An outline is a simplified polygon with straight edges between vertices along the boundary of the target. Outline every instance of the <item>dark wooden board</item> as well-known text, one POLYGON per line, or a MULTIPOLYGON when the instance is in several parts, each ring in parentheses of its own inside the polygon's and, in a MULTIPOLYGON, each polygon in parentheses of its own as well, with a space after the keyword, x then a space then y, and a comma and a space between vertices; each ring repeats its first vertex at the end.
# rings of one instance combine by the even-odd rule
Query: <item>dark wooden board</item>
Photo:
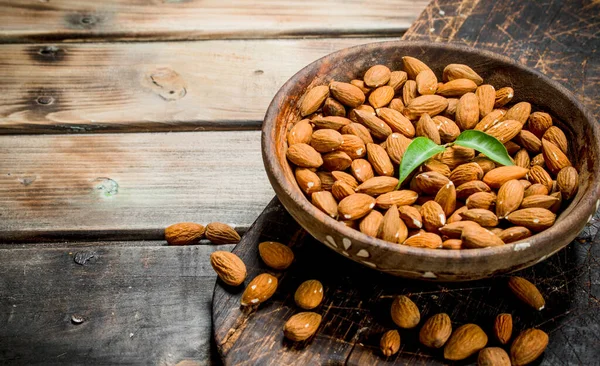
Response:
POLYGON ((95 2, 84 0, 36 0, 20 1, 2 0, 0 4, 0 42, 77 41, 119 41, 265 38, 370 35, 400 36, 409 26, 427 4, 429 0, 371 0, 368 6, 359 1, 330 0, 326 1, 310 0, 291 2, 275 0, 246 1, 240 0, 229 1, 209 0, 107 0, 95 2))
MULTIPOLYGON (((600 264, 600 211, 572 244, 549 259, 517 274, 534 282, 545 296, 547 304, 542 313, 527 308, 510 293, 506 284, 507 276, 486 280, 462 283, 440 284, 396 278, 361 266, 335 253, 306 234, 287 213, 278 200, 274 198, 233 251, 243 259, 249 269, 246 284, 255 276, 266 271, 279 277, 278 290, 270 300, 255 309, 242 309, 239 304, 243 287, 231 288, 217 280, 213 301, 213 320, 216 343, 226 365, 294 365, 347 364, 351 365, 398 364, 445 364, 440 350, 431 351, 418 344, 418 329, 400 331, 403 345, 399 354, 386 359, 379 354, 379 339, 385 330, 396 328, 390 318, 389 309, 394 296, 406 293, 420 308, 423 320, 439 312, 448 312, 455 328, 469 322, 478 323, 490 336, 490 345, 499 345, 491 336, 491 329, 495 315, 504 312, 512 313, 516 332, 533 326, 542 329, 550 334, 550 342, 541 364, 548 365, 579 364, 594 364, 600 355, 600 264), (282 329, 284 323, 293 314, 301 310, 294 305, 293 293, 299 284, 307 279, 317 279, 323 283, 325 290, 324 302, 315 310, 324 317, 315 338, 296 345, 284 339, 282 329), (260 259, 257 252, 257 243, 274 239, 292 247, 296 257, 294 264, 283 273, 269 270, 260 259)), ((475 358, 471 358, 464 363, 471 364, 475 358)))
POLYGON ((204 245, 185 247, 108 247, 98 243, 91 247, 86 243, 71 243, 47 248, 0 249, 0 363, 20 365, 89 364, 117 365, 121 364, 152 365, 174 365, 183 360, 193 360, 195 366, 209 364, 211 357, 211 329, 210 314, 211 294, 216 277, 210 265, 209 256, 215 250, 230 250, 233 245, 215 246, 204 245), (95 255, 82 265, 75 263, 75 257, 82 258, 91 253, 95 255), (74 324, 71 319, 75 313, 87 319, 81 324, 74 324))

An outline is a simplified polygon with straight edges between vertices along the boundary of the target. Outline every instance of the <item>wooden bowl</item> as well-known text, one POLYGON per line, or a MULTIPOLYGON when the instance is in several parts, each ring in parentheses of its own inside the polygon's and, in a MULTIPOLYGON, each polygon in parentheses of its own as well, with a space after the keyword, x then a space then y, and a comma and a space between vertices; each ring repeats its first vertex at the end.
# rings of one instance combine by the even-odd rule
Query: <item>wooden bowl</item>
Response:
POLYGON ((536 71, 498 54, 456 45, 435 43, 395 41, 362 45, 338 51, 314 62, 297 73, 278 91, 267 111, 262 130, 262 145, 263 159, 269 179, 280 201, 300 225, 321 242, 342 255, 370 267, 396 276, 441 281, 461 281, 478 279, 522 269, 544 260, 571 242, 583 228, 598 208, 600 188, 600 134, 595 119, 566 88, 536 71), (446 64, 461 63, 469 65, 483 77, 485 82, 497 87, 511 86, 516 92, 513 102, 526 101, 559 119, 558 123, 569 139, 570 159, 579 172, 580 184, 578 192, 570 204, 560 215, 552 227, 527 239, 499 247, 463 250, 421 249, 387 242, 366 235, 331 218, 312 205, 299 188, 286 158, 286 133, 291 124, 299 120, 298 103, 306 90, 314 86, 328 84, 331 80, 344 81, 362 77, 368 68, 377 64, 385 64, 393 70, 402 70, 402 56, 413 56, 428 64, 441 80, 441 73, 446 64))

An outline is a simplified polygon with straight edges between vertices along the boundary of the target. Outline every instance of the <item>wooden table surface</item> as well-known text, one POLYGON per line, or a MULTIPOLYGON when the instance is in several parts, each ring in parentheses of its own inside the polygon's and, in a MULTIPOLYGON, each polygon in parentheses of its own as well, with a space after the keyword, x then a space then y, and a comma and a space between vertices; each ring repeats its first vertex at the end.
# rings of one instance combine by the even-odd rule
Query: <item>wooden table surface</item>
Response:
MULTIPOLYGON (((243 234, 273 197, 261 160, 259 130, 266 107, 279 87, 295 72, 317 58, 343 47, 401 37, 419 16, 404 38, 459 42, 504 53, 566 84, 598 116, 600 68, 596 52, 600 47, 600 4, 592 1, 537 1, 435 0, 425 9, 429 0, 323 1, 274 1, 156 0, 152 1, 0 0, 0 240, 0 361, 21 364, 145 364, 174 365, 188 359, 194 364, 218 363, 211 345, 210 305, 215 279, 208 260, 210 252, 234 246, 167 247, 161 237, 165 226, 182 221, 230 223, 243 234), (82 324, 73 323, 72 316, 85 318, 82 324)), ((600 286, 597 272, 589 273, 589 299, 599 304, 600 286)), ((583 237, 588 243, 599 242, 597 217, 583 237)), ((594 321, 586 326, 598 330, 600 325, 594 321)), ((568 344, 577 356, 577 345, 568 344)))

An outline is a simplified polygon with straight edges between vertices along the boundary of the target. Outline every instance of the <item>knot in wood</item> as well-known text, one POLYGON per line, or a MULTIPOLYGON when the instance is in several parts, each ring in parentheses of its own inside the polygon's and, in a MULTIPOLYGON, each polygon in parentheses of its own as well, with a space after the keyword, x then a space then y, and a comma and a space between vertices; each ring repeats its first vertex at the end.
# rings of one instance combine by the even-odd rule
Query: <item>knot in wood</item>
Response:
POLYGON ((149 74, 150 86, 154 92, 158 94, 163 99, 167 101, 174 101, 183 98, 187 93, 185 81, 183 79, 176 71, 166 67, 164 68, 160 68, 155 70, 149 74))

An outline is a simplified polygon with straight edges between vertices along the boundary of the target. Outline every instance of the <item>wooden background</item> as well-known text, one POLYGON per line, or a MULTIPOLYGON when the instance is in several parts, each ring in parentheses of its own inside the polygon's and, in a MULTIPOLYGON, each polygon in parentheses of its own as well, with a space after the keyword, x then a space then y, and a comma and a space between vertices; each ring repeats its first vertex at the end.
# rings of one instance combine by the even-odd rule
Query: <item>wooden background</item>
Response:
MULTIPOLYGON (((288 77, 313 60, 343 47, 400 37, 424 9, 404 38, 459 42, 489 49, 512 57, 543 72, 575 91, 582 101, 598 115, 600 4, 594 1, 435 0, 425 9, 428 1, 255 1, 250 5, 245 1, 156 0, 150 1, 0 0, 0 221, 0 355, 0 360, 20 364, 67 364, 80 363, 173 365, 187 359, 204 365, 216 360, 210 350, 210 308, 214 277, 207 258, 213 250, 233 247, 165 247, 161 237, 164 226, 181 221, 227 221, 243 234, 273 196, 260 159, 260 122, 271 98, 288 77), (77 326, 70 321, 74 313, 87 320, 77 326), (73 261, 76 255, 90 258, 81 265, 73 261)), ((597 215, 576 244, 553 259, 566 261, 553 272, 551 284, 586 311, 552 339, 563 344, 561 356, 549 358, 554 365, 598 360, 600 326, 597 317, 600 294, 596 254, 591 243, 599 241, 597 215)), ((563 315, 580 314, 567 307, 563 315)), ((465 292, 449 292, 460 299, 465 292)))

